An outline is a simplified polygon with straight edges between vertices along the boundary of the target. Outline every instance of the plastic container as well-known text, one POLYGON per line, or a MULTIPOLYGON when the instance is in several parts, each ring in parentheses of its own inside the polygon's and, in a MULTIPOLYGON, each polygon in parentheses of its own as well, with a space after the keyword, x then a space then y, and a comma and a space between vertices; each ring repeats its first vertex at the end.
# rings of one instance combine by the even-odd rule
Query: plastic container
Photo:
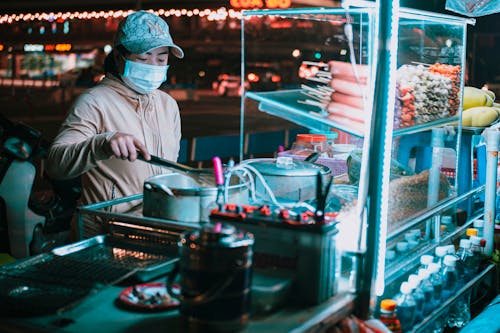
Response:
POLYGON ((441 274, 441 268, 439 264, 435 263, 431 263, 429 266, 428 271, 430 272, 430 276, 429 278, 433 286, 434 290, 434 292, 433 297, 436 304, 438 304, 443 300, 447 299, 449 297, 444 295, 443 294, 444 282, 441 274))
POLYGON ((397 303, 396 310, 396 314, 400 321, 401 327, 401 332, 409 332, 413 326, 415 321, 416 302, 412 294, 412 289, 408 282, 403 282, 400 287, 400 292, 395 298, 397 303))
POLYGON ((396 314, 396 308, 397 304, 395 300, 389 299, 385 299, 381 301, 380 308, 380 315, 379 319, 391 332, 396 333, 401 333, 401 324, 396 314))
POLYGON ((424 293, 425 300, 423 310, 423 315, 424 317, 431 313, 434 309, 437 304, 434 299, 434 287, 429 279, 431 273, 426 269, 418 269, 418 276, 421 280, 420 285, 421 288, 424 293))
POLYGON ((420 284, 421 279, 415 274, 411 274, 408 278, 408 283, 412 289, 412 295, 415 300, 416 305, 415 312, 414 324, 420 323, 423 319, 425 296, 420 284))
POLYGON ((452 296, 456 291, 459 285, 459 280, 458 275, 456 269, 457 258, 455 256, 447 255, 444 258, 443 262, 445 266, 442 272, 443 286, 443 300, 445 300, 452 296))
POLYGON ((479 219, 478 219, 473 222, 473 227, 478 231, 477 236, 481 238, 483 237, 484 221, 485 220, 479 219))
POLYGON ((292 144, 291 153, 298 155, 303 155, 307 156, 315 152, 319 152, 321 157, 333 157, 332 147, 328 144, 326 135, 321 134, 297 134, 296 141, 292 144))
POLYGON ((427 269, 431 263, 432 263, 434 258, 433 257, 432 255, 422 255, 420 258, 420 268, 427 269))
POLYGON ((459 279, 466 283, 472 279, 475 271, 474 266, 475 264, 472 251, 471 250, 471 241, 468 239, 460 239, 459 249, 456 255, 459 260, 457 263, 457 272, 459 276, 459 279))

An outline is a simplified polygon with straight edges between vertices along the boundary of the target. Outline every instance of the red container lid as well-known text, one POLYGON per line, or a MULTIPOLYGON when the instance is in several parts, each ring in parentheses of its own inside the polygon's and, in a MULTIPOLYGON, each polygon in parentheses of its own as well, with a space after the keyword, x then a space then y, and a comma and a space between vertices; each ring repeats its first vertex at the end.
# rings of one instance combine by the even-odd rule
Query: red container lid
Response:
POLYGON ((299 141, 311 143, 322 142, 326 142, 326 136, 322 134, 297 134, 296 139, 296 141, 299 141))

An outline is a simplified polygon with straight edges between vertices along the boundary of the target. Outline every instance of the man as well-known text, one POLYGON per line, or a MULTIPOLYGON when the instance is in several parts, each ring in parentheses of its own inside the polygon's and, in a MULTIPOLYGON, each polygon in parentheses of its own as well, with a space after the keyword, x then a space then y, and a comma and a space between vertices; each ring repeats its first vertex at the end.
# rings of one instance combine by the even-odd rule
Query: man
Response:
MULTIPOLYGON (((81 176, 82 182, 82 193, 81 204, 86 204, 111 200, 142 192, 144 180, 151 176, 166 172, 160 168, 137 160, 139 153, 148 161, 151 154, 175 161, 178 155, 181 135, 181 124, 178 106, 175 100, 165 92, 157 89, 167 78, 168 62, 170 54, 183 59, 184 51, 173 42, 167 23, 156 15, 143 10, 130 15, 121 22, 115 35, 113 51, 108 55, 105 64, 106 76, 98 85, 82 93, 75 102, 50 148, 47 163, 47 172, 53 179, 66 179, 81 176)), ((88 237, 106 232, 105 225, 94 217, 86 217, 83 227, 83 236, 88 237)), ((112 207, 113 211, 124 212, 139 211, 140 202, 130 202, 112 207)))

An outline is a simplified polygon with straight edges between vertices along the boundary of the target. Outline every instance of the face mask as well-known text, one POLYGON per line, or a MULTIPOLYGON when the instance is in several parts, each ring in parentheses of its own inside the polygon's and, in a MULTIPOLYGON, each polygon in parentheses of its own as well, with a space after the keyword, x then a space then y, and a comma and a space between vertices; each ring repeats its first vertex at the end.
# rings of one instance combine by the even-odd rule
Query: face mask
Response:
POLYGON ((168 65, 164 66, 159 66, 126 60, 123 74, 121 76, 122 80, 131 88, 136 91, 143 94, 149 93, 158 88, 167 78, 167 71, 169 67, 168 65))

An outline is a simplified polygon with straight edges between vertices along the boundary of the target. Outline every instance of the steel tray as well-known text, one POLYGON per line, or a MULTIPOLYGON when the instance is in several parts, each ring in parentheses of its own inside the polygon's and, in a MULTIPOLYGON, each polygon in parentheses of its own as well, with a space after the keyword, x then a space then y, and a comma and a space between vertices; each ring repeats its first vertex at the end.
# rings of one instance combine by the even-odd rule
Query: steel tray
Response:
POLYGON ((175 263, 179 260, 177 252, 170 247, 158 244, 117 237, 110 235, 101 235, 86 239, 78 242, 54 249, 51 253, 58 257, 64 258, 67 263, 76 267, 86 267, 92 271, 83 273, 91 279, 94 276, 101 275, 95 278, 101 281, 95 281, 106 284, 115 284, 128 277, 132 277, 142 282, 147 281, 167 273, 173 269, 175 263))

